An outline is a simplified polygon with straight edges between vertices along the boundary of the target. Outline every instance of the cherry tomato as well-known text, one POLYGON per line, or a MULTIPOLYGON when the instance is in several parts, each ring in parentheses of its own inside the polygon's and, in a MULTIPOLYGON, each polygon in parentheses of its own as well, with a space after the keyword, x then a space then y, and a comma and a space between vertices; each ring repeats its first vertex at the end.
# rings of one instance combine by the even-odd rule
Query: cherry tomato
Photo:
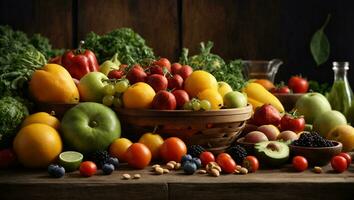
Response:
POLYGON ((171 65, 170 61, 166 58, 161 58, 158 60, 153 62, 153 65, 157 65, 163 68, 163 67, 167 68, 168 71, 171 71, 171 65))
POLYGON ((259 167, 259 163, 258 159, 254 156, 246 156, 246 157, 243 161, 242 166, 248 169, 249 172, 255 172, 257 171, 259 167))
POLYGON ((277 88, 275 93, 286 94, 290 93, 290 90, 288 86, 282 86, 278 88, 277 88))
POLYGON ((130 145, 125 154, 126 155, 124 155, 127 160, 129 166, 130 166, 137 169, 142 169, 149 165, 149 164, 151 160, 152 156, 151 152, 147 146, 141 143, 135 143, 131 145, 130 145))
POLYGON ((229 154, 225 153, 222 153, 218 155, 217 160, 216 160, 218 164, 221 168, 223 172, 228 173, 234 173, 236 169, 236 164, 235 162, 229 154))
POLYGON ((300 76, 294 76, 289 79, 288 84, 289 88, 295 93, 306 93, 308 90, 309 86, 308 81, 300 76))
POLYGON ((87 177, 93 176, 97 171, 97 167, 95 163, 91 161, 85 161, 80 164, 80 166, 79 170, 81 175, 87 177))
POLYGON ((213 154, 210 152, 204 151, 206 152, 201 153, 200 155, 200 159, 202 163, 203 166, 205 166, 209 163, 211 162, 215 162, 215 158, 213 154))
POLYGON ((349 167, 352 161, 352 160, 351 156, 347 153, 341 152, 343 153, 338 154, 338 156, 340 156, 344 157, 347 161, 347 167, 349 167))
POLYGON ((345 171, 348 167, 346 166, 348 166, 347 161, 344 157, 340 156, 334 156, 331 160, 331 165, 334 171, 341 173, 345 171))
POLYGON ((301 172, 307 169, 308 167, 308 163, 306 158, 302 156, 295 156, 292 160, 292 164, 295 169, 300 172, 301 172))
POLYGON ((16 159, 17 159, 15 154, 13 150, 11 149, 2 149, 4 150, 0 150, 0 168, 7 168, 13 165, 16 161, 16 159))
POLYGON ((293 131, 297 133, 298 133, 304 130, 305 126, 305 120, 303 116, 297 116, 289 114, 285 114, 281 119, 280 126, 282 131, 289 130, 293 131))
POLYGON ((173 161, 180 162, 183 155, 185 155, 187 152, 187 148, 184 142, 180 139, 176 137, 171 137, 167 139, 166 139, 160 148, 160 154, 161 156, 165 162, 173 161))
POLYGON ((179 63, 173 63, 171 66, 171 73, 173 74, 177 74, 182 67, 183 66, 179 63))

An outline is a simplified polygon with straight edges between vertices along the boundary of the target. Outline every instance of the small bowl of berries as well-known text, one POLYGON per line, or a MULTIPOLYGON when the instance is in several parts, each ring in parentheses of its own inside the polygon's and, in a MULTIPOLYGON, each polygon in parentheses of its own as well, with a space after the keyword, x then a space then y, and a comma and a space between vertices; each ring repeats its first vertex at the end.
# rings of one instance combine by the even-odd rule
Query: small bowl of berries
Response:
POLYGON ((311 166, 323 166, 328 164, 333 156, 337 155, 341 152, 342 148, 342 143, 335 141, 326 139, 321 136, 315 132, 303 132, 300 136, 298 140, 293 141, 289 146, 292 154, 294 156, 300 155, 305 157, 311 166))

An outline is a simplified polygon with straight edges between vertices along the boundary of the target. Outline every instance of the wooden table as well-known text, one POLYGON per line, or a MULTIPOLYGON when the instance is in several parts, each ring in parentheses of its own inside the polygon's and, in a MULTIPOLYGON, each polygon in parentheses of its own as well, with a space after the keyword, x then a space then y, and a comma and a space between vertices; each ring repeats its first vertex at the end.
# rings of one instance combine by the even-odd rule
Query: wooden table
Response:
POLYGON ((299 200, 312 199, 330 200, 354 199, 354 170, 353 166, 347 171, 341 174, 336 174, 327 166, 322 174, 316 174, 310 171, 306 171, 301 173, 293 172, 290 167, 274 170, 260 170, 255 173, 244 175, 222 175, 218 177, 197 174, 192 176, 184 175, 182 171, 176 171, 160 176, 154 175, 148 169, 137 171, 135 170, 123 169, 116 171, 111 175, 107 176, 101 174, 88 178, 81 177, 78 172, 68 173, 63 178, 57 179, 49 177, 45 170, 37 171, 21 169, 0 171, 0 200, 14 200, 19 199, 23 200, 40 199, 85 199, 89 200, 98 199, 102 200, 119 199, 119 200, 126 199, 132 200, 137 199, 182 199, 187 200, 204 199, 231 199, 235 200, 244 199, 250 199, 254 200, 261 199, 295 199, 299 200), (141 174, 142 178, 137 180, 121 180, 122 173, 128 173, 132 175, 136 173, 141 174))

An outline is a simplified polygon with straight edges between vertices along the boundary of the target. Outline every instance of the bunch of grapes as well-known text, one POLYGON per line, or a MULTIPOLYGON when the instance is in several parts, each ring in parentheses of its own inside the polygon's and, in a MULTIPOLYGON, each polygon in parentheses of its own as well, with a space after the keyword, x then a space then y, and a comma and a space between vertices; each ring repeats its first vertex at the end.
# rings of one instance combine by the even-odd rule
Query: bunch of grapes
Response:
POLYGON ((211 103, 207 100, 201 100, 194 98, 184 104, 183 109, 186 110, 192 110, 197 111, 202 110, 206 111, 211 109, 211 103))
POLYGON ((129 81, 126 79, 118 79, 120 80, 109 81, 109 82, 107 85, 103 87, 103 91, 105 95, 102 100, 102 103, 107 106, 111 107, 112 106, 117 109, 121 108, 123 104, 122 105, 122 100, 121 98, 123 93, 128 89, 129 85, 129 81))

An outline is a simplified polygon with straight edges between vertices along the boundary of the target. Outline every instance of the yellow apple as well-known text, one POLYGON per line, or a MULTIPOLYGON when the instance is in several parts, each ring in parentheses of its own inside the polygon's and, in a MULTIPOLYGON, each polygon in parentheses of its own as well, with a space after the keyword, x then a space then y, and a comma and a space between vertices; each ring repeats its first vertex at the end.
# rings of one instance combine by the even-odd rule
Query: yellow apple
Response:
POLYGON ((153 159, 157 159, 159 156, 159 152, 160 148, 164 142, 163 138, 159 135, 154 133, 145 133, 145 134, 141 136, 138 142, 144 144, 148 147, 151 152, 152 156, 153 159))
POLYGON ((219 94, 223 97, 229 92, 233 91, 232 87, 227 83, 225 82, 218 82, 218 90, 219 94))
POLYGON ((343 152, 347 152, 353 150, 354 148, 354 129, 352 126, 346 125, 341 125, 337 126, 330 131, 328 135, 328 139, 333 140, 335 140, 342 143, 343 144, 343 148, 342 150, 343 152))

